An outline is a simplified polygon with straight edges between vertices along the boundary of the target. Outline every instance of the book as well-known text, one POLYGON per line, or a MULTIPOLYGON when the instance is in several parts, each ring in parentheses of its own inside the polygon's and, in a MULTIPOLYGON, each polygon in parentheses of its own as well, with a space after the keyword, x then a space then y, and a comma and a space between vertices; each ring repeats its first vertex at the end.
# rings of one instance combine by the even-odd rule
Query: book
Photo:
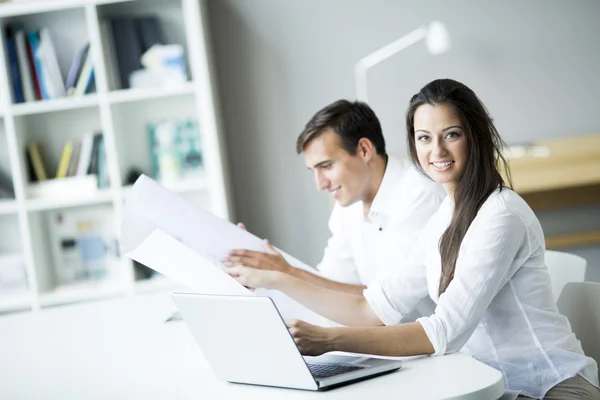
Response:
POLYGON ((28 40, 30 45, 32 57, 35 68, 35 73, 39 86, 40 91, 41 99, 46 100, 51 98, 48 91, 47 73, 44 72, 42 61, 38 54, 39 46, 39 41, 38 32, 34 30, 30 30, 28 34, 28 40))
POLYGON ((38 52, 40 57, 42 60, 43 67, 48 77, 48 79, 51 84, 52 98, 63 97, 66 95, 64 79, 63 79, 50 34, 48 28, 43 28, 40 32, 40 39, 38 52))
POLYGON ((13 183, 11 178, 7 176, 0 170, 0 199, 4 199, 8 198, 13 199, 15 198, 14 189, 13 183))
POLYGON ((43 99, 39 82, 39 80, 37 76, 34 58, 32 51, 31 43, 27 34, 26 41, 26 49, 27 61, 29 65, 29 68, 31 72, 31 77, 33 85, 34 93, 36 100, 41 100, 43 99))
POLYGON ((64 178, 66 177, 73 150, 73 141, 67 141, 63 149, 62 154, 60 158, 56 174, 56 178, 64 178))
POLYGON ((9 31, 6 41, 6 46, 8 58, 10 74, 11 84, 13 90, 14 102, 16 103, 20 103, 24 102, 24 98, 22 88, 21 77, 19 69, 15 39, 9 31))
POLYGON ((145 17, 141 17, 134 20, 135 27, 139 38, 142 53, 146 52, 151 47, 155 44, 166 44, 160 28, 160 26, 158 18, 154 16, 149 16, 145 17))
POLYGON ((120 87, 119 70, 115 48, 114 40, 111 23, 109 20, 101 20, 100 26, 102 33, 102 40, 104 59, 106 67, 106 73, 109 84, 109 88, 114 89, 119 89, 120 87))
POLYGON ((75 176, 76 174, 81 148, 81 142, 79 141, 74 141, 73 144, 73 149, 71 158, 69 164, 67 174, 67 176, 75 176))
POLYGON ((90 163, 92 153, 94 133, 92 132, 88 132, 84 134, 82 141, 79 158, 75 175, 78 176, 83 176, 87 175, 90 163))
POLYGON ((27 146, 27 148, 33 167, 36 177, 38 181, 44 181, 48 179, 40 145, 36 142, 30 142, 27 146))
POLYGON ((109 185, 106 162, 106 155, 104 137, 100 135, 100 140, 97 147, 98 155, 98 165, 97 169, 98 179, 98 188, 102 189, 108 187, 109 185))
POLYGON ((74 56, 66 79, 65 86, 68 95, 73 95, 78 80, 82 70, 88 54, 90 45, 88 41, 84 46, 77 50, 74 56))
POLYGON ((24 30, 18 30, 15 34, 15 40, 18 62, 24 98, 26 102, 36 101, 31 66, 28 59, 27 48, 27 43, 24 30))
POLYGON ((72 96, 80 96, 84 94, 90 85, 93 78, 93 64, 92 55, 90 51, 88 51, 85 61, 78 78, 75 88, 72 92, 72 96))
POLYGON ((124 89, 130 87, 129 79, 132 72, 143 68, 141 62, 141 57, 143 53, 135 23, 133 18, 112 18, 110 21, 112 29, 113 41, 117 57, 121 87, 124 89))
POLYGON ((103 139, 103 134, 100 132, 94 134, 90 161, 87 174, 98 174, 98 161, 99 163, 98 154, 99 156, 98 148, 103 139))

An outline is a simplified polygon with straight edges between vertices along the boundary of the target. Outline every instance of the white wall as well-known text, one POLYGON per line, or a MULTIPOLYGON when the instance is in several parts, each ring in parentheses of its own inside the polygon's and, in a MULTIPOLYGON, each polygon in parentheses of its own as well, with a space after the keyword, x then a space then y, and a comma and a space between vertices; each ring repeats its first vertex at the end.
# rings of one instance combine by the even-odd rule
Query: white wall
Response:
MULTIPOLYGON (((424 23, 437 19, 447 23, 453 42, 453 51, 438 57, 429 56, 423 44, 416 45, 373 69, 369 76, 371 104, 381 118, 390 153, 399 157, 405 154, 404 114, 409 97, 433 78, 448 77, 462 81, 475 90, 488 107, 506 141, 512 143, 542 138, 600 132, 600 0, 467 1, 301 0, 221 0, 209 2, 209 14, 217 63, 224 122, 227 136, 237 216, 259 235, 271 238, 275 244, 313 264, 319 260, 328 235, 326 224, 331 205, 326 195, 317 193, 301 156, 295 156, 295 139, 314 112, 338 98, 355 98, 353 66, 358 59, 424 23)), ((557 225, 563 232, 572 212, 545 213, 542 220, 547 232, 557 225)), ((586 214, 600 217, 600 207, 586 208, 586 214)), ((589 259, 590 250, 599 259, 600 251, 584 249, 589 259)), ((600 267, 596 279, 600 281, 600 267)))

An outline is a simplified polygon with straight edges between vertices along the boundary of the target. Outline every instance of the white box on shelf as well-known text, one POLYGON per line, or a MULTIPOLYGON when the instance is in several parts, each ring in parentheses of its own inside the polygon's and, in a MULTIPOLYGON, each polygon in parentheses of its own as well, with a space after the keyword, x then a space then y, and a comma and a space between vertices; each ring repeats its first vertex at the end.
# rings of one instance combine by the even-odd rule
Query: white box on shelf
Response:
POLYGON ((92 197, 98 193, 97 180, 97 176, 91 174, 83 176, 75 176, 48 180, 29 184, 27 188, 27 194, 29 198, 48 198, 59 199, 66 198, 70 199, 79 198, 87 198, 92 197))

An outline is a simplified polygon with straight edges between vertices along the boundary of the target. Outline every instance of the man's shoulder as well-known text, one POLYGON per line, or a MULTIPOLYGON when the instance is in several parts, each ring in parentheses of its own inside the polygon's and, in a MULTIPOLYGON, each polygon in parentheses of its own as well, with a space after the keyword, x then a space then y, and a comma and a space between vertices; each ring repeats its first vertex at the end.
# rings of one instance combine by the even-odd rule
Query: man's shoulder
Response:
POLYGON ((394 163, 397 169, 400 171, 397 183, 398 184, 396 192, 398 195, 405 196, 408 194, 414 194, 415 196, 430 195, 439 198, 440 202, 445 198, 446 194, 442 186, 438 184, 421 171, 417 169, 411 161, 401 160, 394 159, 394 163))

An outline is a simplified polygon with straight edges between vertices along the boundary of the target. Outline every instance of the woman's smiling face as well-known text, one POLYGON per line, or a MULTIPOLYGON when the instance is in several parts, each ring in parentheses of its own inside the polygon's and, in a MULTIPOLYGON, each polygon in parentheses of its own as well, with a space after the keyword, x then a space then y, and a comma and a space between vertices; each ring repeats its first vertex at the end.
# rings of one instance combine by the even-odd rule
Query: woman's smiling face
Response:
POLYGON ((416 109, 414 116, 414 124, 415 146, 419 162, 424 171, 436 182, 442 184, 448 193, 452 193, 456 183, 466 168, 468 153, 468 140, 462 123, 456 114, 450 107, 440 104, 423 104, 416 109))

